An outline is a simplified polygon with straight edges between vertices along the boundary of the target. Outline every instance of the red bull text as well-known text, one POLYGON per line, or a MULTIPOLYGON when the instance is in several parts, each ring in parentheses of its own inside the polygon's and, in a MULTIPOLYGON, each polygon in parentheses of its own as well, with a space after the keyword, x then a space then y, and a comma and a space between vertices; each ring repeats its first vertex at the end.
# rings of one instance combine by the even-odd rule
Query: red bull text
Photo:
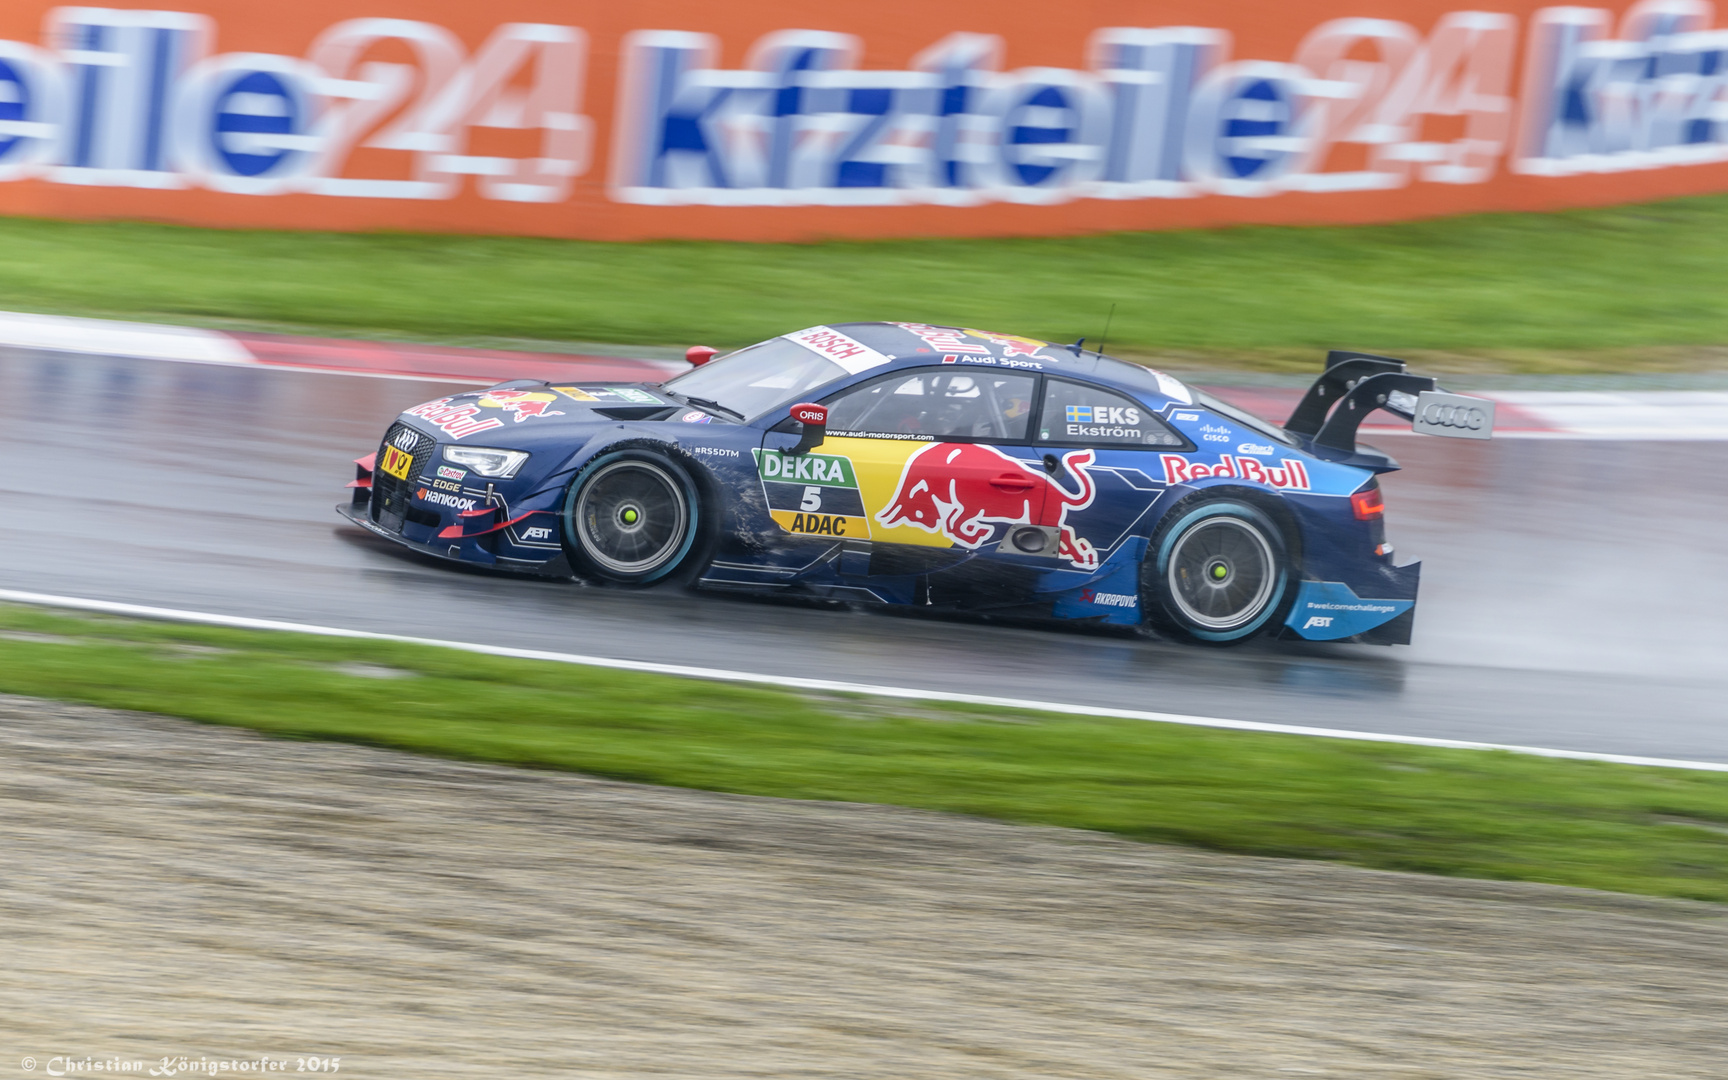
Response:
POLYGON ((1287 458, 1282 464, 1274 465, 1249 458, 1221 455, 1219 463, 1212 465, 1193 461, 1185 455, 1164 454, 1160 456, 1166 484, 1174 484, 1209 478, 1231 478, 1281 489, 1310 490, 1310 480, 1302 461, 1287 458))

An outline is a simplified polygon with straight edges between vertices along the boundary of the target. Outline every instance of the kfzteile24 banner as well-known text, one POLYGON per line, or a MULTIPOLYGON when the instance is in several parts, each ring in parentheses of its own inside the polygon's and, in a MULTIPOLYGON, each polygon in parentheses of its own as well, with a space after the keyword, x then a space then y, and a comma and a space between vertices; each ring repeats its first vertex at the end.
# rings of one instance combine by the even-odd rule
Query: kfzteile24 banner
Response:
POLYGON ((1646 0, 1621 8, 1326 0, 1018 4, 885 0, 865 5, 665 2, 308 0, 292 5, 216 0, 182 8, 49 7, 13 0, 0 14, 0 212, 74 218, 127 217, 225 226, 490 232, 604 239, 1046 234, 1259 222, 1344 222, 1624 201, 1728 188, 1728 34, 1704 0, 1646 0))

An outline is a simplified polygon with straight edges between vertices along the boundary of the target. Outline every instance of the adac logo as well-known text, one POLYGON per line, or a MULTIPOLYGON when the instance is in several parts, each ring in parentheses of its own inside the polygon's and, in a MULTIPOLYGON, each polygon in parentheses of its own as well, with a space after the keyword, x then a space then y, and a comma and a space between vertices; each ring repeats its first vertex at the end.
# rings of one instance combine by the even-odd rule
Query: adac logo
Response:
POLYGON ((1079 536, 1067 522, 1069 512, 1091 506, 1097 489, 1087 470, 1096 457, 1091 449, 1072 451, 1061 460, 1080 485, 1078 492, 1069 492, 1039 468, 984 445, 939 443, 920 448, 906 463, 893 497, 874 519, 885 526, 906 525, 942 535, 961 547, 973 550, 986 544, 999 524, 1028 524, 1059 528, 1059 556, 1086 570, 1098 568, 1100 558, 1092 544, 1079 536))
POLYGON ((517 390, 491 390, 480 397, 478 403, 484 407, 502 409, 514 415, 514 420, 519 423, 533 417, 565 415, 560 411, 550 410, 550 406, 558 400, 555 393, 517 390))
POLYGON ((753 449, 771 517, 787 532, 805 535, 868 538, 870 529, 852 460, 844 456, 809 453, 794 455, 775 450, 753 449))

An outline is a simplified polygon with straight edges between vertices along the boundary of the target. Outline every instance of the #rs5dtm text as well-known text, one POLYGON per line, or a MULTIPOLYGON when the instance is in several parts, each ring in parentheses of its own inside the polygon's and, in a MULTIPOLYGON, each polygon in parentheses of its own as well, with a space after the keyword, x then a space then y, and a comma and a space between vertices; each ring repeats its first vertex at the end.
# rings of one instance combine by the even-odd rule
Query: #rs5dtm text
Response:
POLYGON ((800 330, 722 356, 692 348, 693 369, 661 385, 516 381, 411 407, 389 427, 376 454, 360 459, 351 502, 338 509, 354 523, 427 555, 503 570, 644 586, 673 578, 709 588, 1154 628, 1200 641, 1228 644, 1266 631, 1313 640, 1408 643, 1417 595, 1419 564, 1396 565, 1385 535, 1378 475, 1399 466, 1355 437, 1368 412, 1385 409, 1430 434, 1487 439, 1493 428, 1492 402, 1446 393, 1393 358, 1333 351, 1326 368, 1282 427, 1232 407, 1168 375, 1073 346, 978 330, 910 323, 853 323, 800 330))

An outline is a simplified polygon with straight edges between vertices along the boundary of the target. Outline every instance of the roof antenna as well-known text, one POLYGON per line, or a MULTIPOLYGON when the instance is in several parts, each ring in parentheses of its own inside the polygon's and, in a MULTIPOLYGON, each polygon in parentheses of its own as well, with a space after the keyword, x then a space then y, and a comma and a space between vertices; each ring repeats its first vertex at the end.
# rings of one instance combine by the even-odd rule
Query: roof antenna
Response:
POLYGON ((1108 314, 1100 345, 1096 351, 1099 355, 1103 355, 1107 342, 1109 329, 1112 321, 1115 308, 1117 304, 1113 302, 1108 314))
POLYGON ((1070 346, 1076 357, 1080 356, 1082 347, 1086 339, 1083 336, 1070 346))

